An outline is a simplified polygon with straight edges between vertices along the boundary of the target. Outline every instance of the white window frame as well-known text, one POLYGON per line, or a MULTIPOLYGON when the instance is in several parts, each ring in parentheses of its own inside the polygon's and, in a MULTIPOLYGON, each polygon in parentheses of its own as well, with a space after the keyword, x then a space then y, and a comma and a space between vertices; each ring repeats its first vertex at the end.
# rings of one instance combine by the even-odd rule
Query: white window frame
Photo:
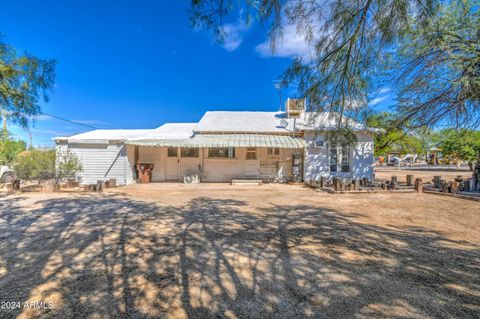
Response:
POLYGON ((352 159, 351 151, 351 147, 348 145, 338 145, 334 144, 330 145, 329 152, 329 171, 332 173, 351 173, 351 157, 352 159), (332 155, 333 151, 335 156, 334 158, 332 155), (335 169, 331 169, 334 167, 335 165, 335 169))

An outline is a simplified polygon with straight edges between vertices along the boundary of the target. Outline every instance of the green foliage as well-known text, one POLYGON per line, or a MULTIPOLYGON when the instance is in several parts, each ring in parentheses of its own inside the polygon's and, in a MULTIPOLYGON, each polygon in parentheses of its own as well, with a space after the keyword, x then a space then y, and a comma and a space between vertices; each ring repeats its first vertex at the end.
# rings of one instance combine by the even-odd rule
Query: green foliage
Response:
POLYGON ((55 60, 43 60, 28 54, 23 55, 19 55, 15 49, 2 41, 0 34, 0 109, 2 118, 6 118, 24 127, 28 126, 30 118, 40 113, 40 104, 41 100, 48 101, 48 94, 53 88, 55 76, 55 60))
POLYGON ((403 154, 412 153, 420 154, 423 152, 422 141, 418 138, 395 125, 395 118, 394 114, 386 112, 369 115, 366 120, 367 126, 377 128, 384 129, 384 134, 375 134, 374 149, 375 156, 385 155, 392 152, 398 152, 403 154))
POLYGON ((432 126, 441 121, 457 127, 476 126, 480 121, 480 0, 456 0, 443 2, 437 13, 425 22, 419 23, 413 15, 410 20, 411 27, 405 31, 399 50, 397 58, 401 72, 396 81, 400 84, 398 110, 401 121, 408 121, 413 127, 432 126))
POLYGON ((53 179, 56 177, 56 150, 35 150, 30 150, 24 155, 18 156, 13 165, 14 170, 19 178, 25 180, 40 180, 38 181, 53 179))
POLYGON ((26 143, 21 140, 16 140, 9 137, 5 138, 2 134, 0 137, 0 163, 4 165, 10 163, 14 160, 17 155, 26 149, 26 143))
POLYGON ((34 149, 28 151, 20 156, 17 156, 13 166, 18 177, 24 180, 38 180, 40 181, 52 179, 74 179, 79 172, 81 172, 82 168, 81 162, 77 155, 71 151, 67 151, 61 154, 57 158, 57 154, 56 150, 42 150, 34 149))
POLYGON ((271 48, 275 51, 277 41, 281 39, 285 23, 292 24, 308 43, 312 49, 310 56, 297 59, 283 76, 283 84, 298 83, 298 96, 308 98, 310 109, 354 113, 367 104, 367 95, 372 86, 372 77, 381 71, 379 60, 398 38, 408 28, 410 15, 414 14, 417 21, 425 21, 435 10, 436 0, 417 1, 413 0, 336 0, 323 2, 308 0, 293 0, 289 1, 267 0, 260 1, 252 0, 234 1, 212 0, 192 0, 192 21, 195 27, 201 26, 214 30, 215 34, 222 34, 225 18, 232 12, 241 11, 248 21, 252 17, 270 25, 271 48))
POLYGON ((480 131, 466 130, 458 130, 448 129, 440 132, 442 137, 440 141, 439 146, 442 150, 444 156, 448 156, 462 160, 466 161, 469 163, 474 163, 477 159, 480 154, 480 131))
POLYGON ((77 174, 82 171, 82 165, 80 160, 76 154, 68 150, 60 155, 57 160, 57 178, 65 179, 75 179, 77 174))

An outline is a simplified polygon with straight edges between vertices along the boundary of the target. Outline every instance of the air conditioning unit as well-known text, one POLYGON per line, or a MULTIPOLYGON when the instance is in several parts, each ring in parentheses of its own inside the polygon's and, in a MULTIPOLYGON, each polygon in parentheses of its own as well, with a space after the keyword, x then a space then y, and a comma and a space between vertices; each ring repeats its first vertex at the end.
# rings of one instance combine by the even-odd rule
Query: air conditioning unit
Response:
POLYGON ((304 99, 294 99, 288 98, 286 102, 286 110, 288 118, 292 118, 299 117, 304 111, 305 113, 306 104, 306 100, 304 99))

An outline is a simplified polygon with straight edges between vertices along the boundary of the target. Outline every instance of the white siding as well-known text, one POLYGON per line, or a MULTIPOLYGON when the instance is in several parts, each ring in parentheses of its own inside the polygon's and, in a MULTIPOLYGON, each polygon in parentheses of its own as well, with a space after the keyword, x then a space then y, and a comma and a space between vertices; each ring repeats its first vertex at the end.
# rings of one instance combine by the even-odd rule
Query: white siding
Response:
POLYGON ((352 178, 363 178, 365 177, 372 181, 373 176, 374 152, 374 141, 372 133, 358 133, 357 136, 357 143, 353 151, 352 158, 352 178))
POLYGON ((118 144, 63 144, 57 146, 57 152, 63 152, 68 150, 76 154, 79 158, 82 164, 82 171, 79 175, 81 184, 93 184, 100 180, 116 179, 117 185, 129 184, 133 182, 131 165, 127 156, 127 151, 126 146, 118 144))
POLYGON ((323 147, 315 147, 315 132, 306 132, 305 137, 307 144, 305 152, 304 171, 304 181, 314 180, 318 180, 321 176, 328 177, 336 176, 350 179, 355 178, 361 178, 365 177, 371 180, 373 176, 373 165, 374 161, 373 146, 373 134, 369 133, 357 133, 357 142, 351 150, 350 159, 350 173, 331 173, 329 167, 329 154, 328 143, 323 147))

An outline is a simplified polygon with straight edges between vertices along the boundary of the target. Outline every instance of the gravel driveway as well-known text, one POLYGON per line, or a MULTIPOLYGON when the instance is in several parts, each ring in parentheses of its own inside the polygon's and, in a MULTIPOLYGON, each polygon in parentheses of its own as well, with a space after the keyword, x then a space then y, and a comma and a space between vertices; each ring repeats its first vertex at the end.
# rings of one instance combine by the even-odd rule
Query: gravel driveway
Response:
POLYGON ((313 191, 300 186, 276 185, 234 187, 229 185, 210 184, 206 185, 152 184, 124 187, 99 195, 33 193, 0 198, 0 303, 0 317, 41 318, 278 318, 480 318, 480 203, 433 195, 402 194, 332 195, 313 191))

